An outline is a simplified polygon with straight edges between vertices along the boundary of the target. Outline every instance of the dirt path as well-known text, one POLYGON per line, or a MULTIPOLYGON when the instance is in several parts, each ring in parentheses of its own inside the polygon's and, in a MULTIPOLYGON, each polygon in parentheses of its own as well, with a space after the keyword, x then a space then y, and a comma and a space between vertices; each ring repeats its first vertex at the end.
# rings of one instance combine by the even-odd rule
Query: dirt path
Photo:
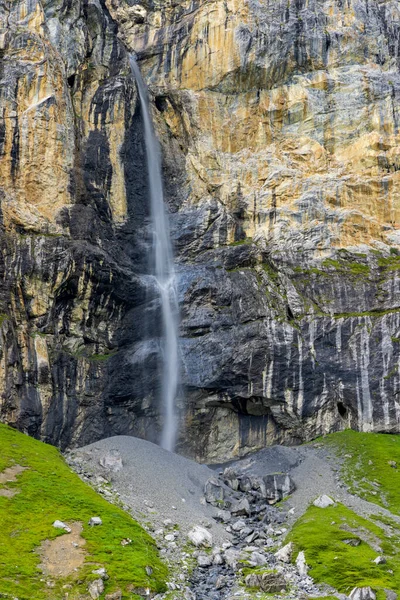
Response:
POLYGON ((45 575, 51 576, 55 578, 62 578, 67 577, 77 572, 83 564, 85 559, 85 553, 83 548, 85 544, 85 540, 81 536, 82 528, 82 523, 73 523, 70 525, 71 533, 67 533, 52 540, 47 540, 42 543, 38 551, 41 557, 42 561, 39 567, 45 575))

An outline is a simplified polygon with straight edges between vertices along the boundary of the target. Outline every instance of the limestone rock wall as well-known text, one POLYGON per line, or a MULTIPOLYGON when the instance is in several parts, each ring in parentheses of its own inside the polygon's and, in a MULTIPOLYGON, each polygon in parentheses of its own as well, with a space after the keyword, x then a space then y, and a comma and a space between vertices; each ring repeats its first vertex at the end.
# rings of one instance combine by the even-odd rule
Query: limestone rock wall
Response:
POLYGON ((143 150, 135 87, 130 74, 126 50, 116 36, 117 28, 101 1, 19 0, 0 4, 1 55, 0 140, 1 247, 0 342, 0 418, 39 438, 63 446, 82 444, 119 431, 138 435, 157 427, 157 409, 146 399, 139 366, 130 363, 139 331, 133 315, 145 298, 152 299, 152 291, 143 281, 145 235, 147 212, 145 198, 143 150), (148 405, 145 417, 142 404, 148 405))
POLYGON ((0 124, 1 264, 0 417, 26 431, 63 446, 89 442, 109 434, 127 433, 157 439, 160 423, 157 301, 148 276, 148 216, 142 132, 135 87, 129 72, 127 51, 136 52, 151 93, 155 125, 163 148, 165 186, 176 253, 182 318, 181 339, 183 393, 180 402, 180 451, 201 460, 220 461, 276 441, 290 443, 349 426, 366 431, 400 431, 400 232, 400 170, 399 103, 400 9, 396 0, 77 0, 18 0, 0 5, 0 124))
POLYGON ((399 111, 400 89, 399 59, 400 9, 396 1, 340 0, 249 0, 121 3, 107 0, 110 11, 119 23, 121 39, 138 55, 152 92, 165 158, 166 179, 175 180, 171 165, 184 166, 178 192, 169 188, 180 273, 182 313, 182 350, 186 396, 184 423, 187 433, 182 446, 199 458, 217 461, 277 441, 290 443, 349 426, 366 431, 400 431, 399 315, 399 206, 399 111))

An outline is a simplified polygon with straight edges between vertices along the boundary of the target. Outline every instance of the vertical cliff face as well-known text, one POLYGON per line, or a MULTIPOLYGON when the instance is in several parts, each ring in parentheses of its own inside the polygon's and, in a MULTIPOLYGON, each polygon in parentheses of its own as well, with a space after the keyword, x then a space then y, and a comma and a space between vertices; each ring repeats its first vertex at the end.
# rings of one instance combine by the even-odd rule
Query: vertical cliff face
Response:
MULTIPOLYGON (((0 120, 1 142, 1 258, 0 417, 31 434, 60 445, 83 443, 120 431, 140 435, 157 429, 157 407, 151 406, 152 388, 144 383, 139 362, 134 360, 135 343, 144 336, 138 325, 137 307, 154 297, 142 274, 146 272, 146 228, 147 210, 142 137, 134 83, 131 78, 126 50, 117 38, 116 27, 103 3, 96 1, 23 1, 2 3, 0 8, 1 74, 0 120)), ((146 376, 157 378, 158 358, 153 351, 146 376)))
POLYGON ((181 401, 180 450, 202 460, 220 460, 277 441, 290 443, 349 426, 366 431, 400 431, 400 265, 399 10, 397 1, 339 0, 210 0, 206 2, 21 0, 0 5, 0 74, 1 270, 0 417, 31 433, 63 446, 87 442, 109 434, 130 433, 156 439, 159 428, 157 393, 160 365, 156 339, 159 334, 157 300, 147 277, 148 205, 140 111, 127 60, 127 50, 136 52, 152 94, 154 122, 163 147, 165 184, 177 257, 182 315, 181 342, 185 395, 181 401))
POLYGON ((399 35, 399 3, 362 0, 249 0, 123 3, 106 0, 126 45, 137 53, 153 93, 160 137, 164 145, 165 165, 180 269, 182 313, 182 350, 187 390, 184 421, 187 433, 182 445, 201 457, 215 460, 275 441, 303 440, 322 433, 350 426, 366 431, 399 431, 399 309, 399 190, 399 35))

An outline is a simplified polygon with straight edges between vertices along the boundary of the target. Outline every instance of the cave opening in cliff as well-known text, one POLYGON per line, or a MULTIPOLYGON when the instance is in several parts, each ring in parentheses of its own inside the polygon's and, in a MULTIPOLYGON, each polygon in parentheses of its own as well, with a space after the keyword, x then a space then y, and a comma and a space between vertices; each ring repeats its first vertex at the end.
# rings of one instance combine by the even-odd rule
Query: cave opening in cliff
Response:
POLYGON ((158 111, 161 112, 161 113, 166 111, 168 107, 168 104, 166 96, 161 95, 155 97, 155 105, 158 111))
POLYGON ((337 405, 338 412, 341 417, 344 418, 347 416, 347 409, 342 402, 338 402, 337 405))

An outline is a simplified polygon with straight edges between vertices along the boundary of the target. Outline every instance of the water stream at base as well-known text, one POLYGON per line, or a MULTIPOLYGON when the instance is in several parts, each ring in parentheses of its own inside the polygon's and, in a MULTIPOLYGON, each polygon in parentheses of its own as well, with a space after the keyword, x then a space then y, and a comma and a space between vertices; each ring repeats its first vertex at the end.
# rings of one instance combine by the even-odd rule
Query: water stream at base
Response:
POLYGON ((155 134, 149 108, 148 92, 135 58, 130 55, 130 64, 132 73, 136 81, 140 102, 143 121, 150 197, 151 215, 153 230, 153 272, 160 293, 163 333, 162 347, 163 361, 163 370, 161 396, 164 414, 164 421, 160 446, 168 450, 173 451, 175 444, 177 430, 176 401, 178 388, 179 370, 178 343, 178 316, 179 312, 176 289, 176 280, 172 247, 170 236, 168 217, 164 205, 164 201, 160 146, 155 134))

